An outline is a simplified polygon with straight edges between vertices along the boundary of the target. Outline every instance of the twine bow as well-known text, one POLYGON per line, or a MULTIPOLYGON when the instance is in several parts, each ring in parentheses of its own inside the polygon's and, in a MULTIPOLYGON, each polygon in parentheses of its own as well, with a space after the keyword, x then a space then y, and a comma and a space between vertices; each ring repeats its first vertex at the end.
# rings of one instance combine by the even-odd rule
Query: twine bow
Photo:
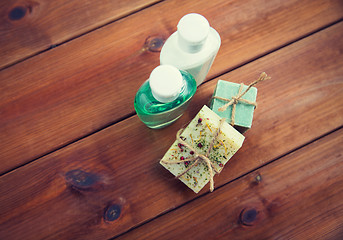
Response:
POLYGON ((188 162, 193 162, 190 166, 178 175, 177 174, 176 178, 179 178, 185 174, 198 164, 199 161, 204 161, 208 167, 210 176, 210 191, 213 192, 214 188, 214 183, 213 176, 214 178, 214 173, 219 173, 215 169, 213 164, 209 158, 208 157, 220 132, 220 129, 225 120, 223 117, 221 120, 220 118, 219 126, 217 130, 214 134, 210 145, 205 155, 201 154, 195 149, 190 145, 182 139, 181 134, 182 133, 184 129, 180 129, 177 133, 176 138, 179 142, 189 149, 189 150, 194 152, 194 156, 190 158, 184 159, 183 160, 167 161, 163 160, 164 163, 171 164, 181 163, 188 162))
POLYGON ((221 112, 222 112, 226 110, 231 104, 232 106, 231 120, 230 124, 233 125, 234 125, 235 116, 236 106, 239 102, 241 102, 255 106, 256 109, 258 103, 250 101, 242 98, 250 89, 252 87, 258 83, 262 81, 270 79, 265 72, 262 72, 259 78, 255 81, 249 84, 246 90, 242 93, 243 88, 244 84, 242 83, 241 82, 240 87, 237 95, 232 97, 231 99, 228 99, 217 96, 213 96, 212 98, 215 98, 220 100, 227 101, 228 102, 217 110, 221 112))

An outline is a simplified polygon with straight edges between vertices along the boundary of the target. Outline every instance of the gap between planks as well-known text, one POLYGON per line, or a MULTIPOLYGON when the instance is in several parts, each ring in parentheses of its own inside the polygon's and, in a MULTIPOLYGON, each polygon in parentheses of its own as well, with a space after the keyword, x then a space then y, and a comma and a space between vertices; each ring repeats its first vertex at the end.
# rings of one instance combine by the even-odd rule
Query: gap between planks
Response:
POLYGON ((317 29, 309 33, 299 37, 298 38, 293 40, 269 51, 263 54, 257 55, 257 56, 246 61, 241 64, 234 66, 230 68, 225 71, 221 72, 208 80, 204 84, 221 76, 235 70, 240 68, 248 64, 266 56, 279 50, 286 47, 291 45, 295 43, 322 31, 335 25, 338 24, 343 21, 343 18, 338 19, 340 20, 335 21, 317 29))
MULTIPOLYGON (((340 19, 324 26, 313 31, 278 47, 271 50, 263 54, 257 56, 238 65, 228 69, 214 76, 202 84, 207 84, 211 81, 223 75, 240 68, 250 63, 267 56, 281 49, 291 45, 295 43, 331 27, 343 21, 343 18, 340 19)), ((102 131, 120 122, 132 117, 137 113, 133 112, 115 121, 111 122, 104 126, 96 130, 76 139, 72 140, 69 142, 48 152, 41 155, 29 161, 14 168, 4 172, 0 174, 0 177, 15 171, 20 168, 33 162, 39 159, 55 152, 68 146, 72 144, 88 137, 94 134, 102 131)), ((163 0, 157 2, 117 19, 106 24, 84 33, 73 38, 56 46, 60 46, 66 43, 89 33, 119 20, 127 17, 136 13, 159 3, 165 1, 163 0)), ((342 126, 330 132, 325 134, 317 139, 307 143, 304 145, 290 152, 285 154, 286 155, 303 147, 337 130, 341 128, 342 126)), ((30 58, 38 55, 51 49, 49 48, 22 60, 19 61, 0 70, 0 71, 4 69, 26 60, 30 58)), ((229 183, 238 179, 250 173, 250 172, 243 175, 238 178, 227 183, 229 183)), ((270 162, 275 161, 283 156, 280 157, 270 162)), ((260 166, 262 167, 266 165, 260 166)), ((251 171, 255 171, 255 169, 251 171)))

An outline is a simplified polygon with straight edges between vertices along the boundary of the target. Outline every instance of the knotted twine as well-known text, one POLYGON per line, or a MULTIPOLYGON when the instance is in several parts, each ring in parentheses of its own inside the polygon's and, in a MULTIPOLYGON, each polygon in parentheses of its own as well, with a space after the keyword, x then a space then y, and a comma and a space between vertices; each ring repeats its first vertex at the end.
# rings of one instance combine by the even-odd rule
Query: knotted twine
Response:
POLYGON ((240 85, 240 87, 237 95, 232 97, 231 99, 228 99, 217 96, 216 96, 211 97, 214 98, 221 100, 229 102, 219 108, 218 109, 219 112, 223 112, 224 111, 232 104, 231 121, 230 123, 233 127, 235 118, 236 105, 240 102, 241 102, 255 106, 256 109, 258 103, 250 101, 242 98, 250 89, 252 87, 258 83, 262 81, 270 79, 265 72, 262 72, 259 78, 255 81, 249 84, 246 90, 242 93, 241 93, 243 89, 244 85, 242 82, 240 85))
POLYGON ((214 188, 214 182, 213 178, 214 176, 214 172, 219 173, 215 169, 213 164, 209 158, 210 153, 218 136, 219 136, 220 130, 220 129, 225 121, 225 118, 221 118, 219 122, 219 126, 215 133, 214 134, 212 140, 208 149, 205 155, 201 154, 194 148, 182 139, 181 135, 184 129, 180 129, 177 133, 176 138, 179 142, 189 149, 189 150, 194 152, 194 157, 189 158, 181 160, 169 161, 162 160, 164 163, 169 164, 174 164, 188 162, 193 162, 190 166, 178 175, 177 174, 176 178, 179 178, 185 174, 198 164, 199 161, 204 161, 208 167, 210 175, 210 191, 213 192, 214 188))

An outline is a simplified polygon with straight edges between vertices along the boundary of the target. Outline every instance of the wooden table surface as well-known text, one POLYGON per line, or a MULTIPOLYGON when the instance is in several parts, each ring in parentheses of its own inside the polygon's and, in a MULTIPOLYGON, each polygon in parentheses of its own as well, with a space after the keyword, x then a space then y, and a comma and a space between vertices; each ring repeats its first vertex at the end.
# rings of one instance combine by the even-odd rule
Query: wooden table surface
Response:
POLYGON ((2 0, 0 6, 0 239, 246 239, 343 239, 343 0, 248 0, 244 1, 234 0, 164 0, 106 0, 96 1, 2 0), (175 139, 176 131, 186 125, 209 100, 219 79, 240 83, 251 83, 264 70, 272 79, 258 85, 257 107, 251 129, 245 133, 246 139, 242 147, 215 178, 215 191, 210 194, 208 184, 199 194, 195 194, 160 165, 159 161, 175 139), (159 52, 165 40, 173 33, 180 18, 191 11, 204 15, 221 36, 222 45, 204 84, 199 87, 185 114, 173 124, 161 130, 148 129, 138 118, 134 111, 133 100, 138 88, 148 77, 151 70, 159 64, 159 52))

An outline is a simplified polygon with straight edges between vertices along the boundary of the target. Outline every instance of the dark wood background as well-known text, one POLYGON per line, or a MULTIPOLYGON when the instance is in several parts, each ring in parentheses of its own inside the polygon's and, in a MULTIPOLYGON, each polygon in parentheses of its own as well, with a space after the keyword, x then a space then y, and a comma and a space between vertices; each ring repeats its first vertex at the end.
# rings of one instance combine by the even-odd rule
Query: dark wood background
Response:
POLYGON ((0 239, 271 239, 343 239, 343 136, 342 132, 343 118, 343 2, 339 0, 303 0, 273 1, 251 0, 183 1, 179 0, 151 1, 53 1, 3 0, 0 6, 0 239), (197 196, 157 163, 175 139, 176 131, 187 124, 210 98, 218 79, 247 84, 256 79, 263 70, 273 78, 258 85, 258 107, 255 111, 252 129, 247 132, 243 146, 215 179, 215 191, 211 194, 206 186, 197 196), (175 124, 160 130, 151 130, 140 122, 133 109, 133 99, 139 87, 159 63, 159 52, 165 40, 175 31, 178 20, 190 11, 204 15, 221 36, 222 45, 205 83, 199 87, 187 111, 175 124))

